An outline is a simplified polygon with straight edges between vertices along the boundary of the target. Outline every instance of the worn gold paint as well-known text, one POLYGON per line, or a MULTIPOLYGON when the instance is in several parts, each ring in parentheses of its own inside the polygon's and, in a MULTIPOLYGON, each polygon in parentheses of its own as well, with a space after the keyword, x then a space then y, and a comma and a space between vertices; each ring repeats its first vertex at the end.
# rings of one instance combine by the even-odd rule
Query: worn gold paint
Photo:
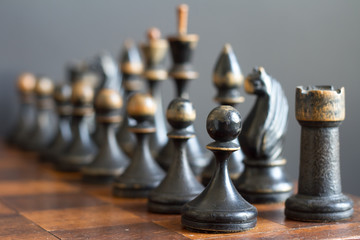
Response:
POLYGON ((185 107, 180 109, 168 109, 166 113, 166 115, 167 119, 175 121, 194 121, 196 118, 196 112, 193 108, 192 111, 186 111, 185 107))
POLYGON ((41 95, 52 95, 52 94, 54 90, 54 85, 51 79, 45 77, 41 77, 43 78, 38 79, 35 86, 35 90, 36 94, 41 95))
POLYGON ((140 62, 136 63, 132 62, 126 62, 121 64, 121 69, 123 73, 130 74, 141 74, 143 72, 143 68, 144 68, 142 63, 140 62))
POLYGON ((207 145, 206 148, 210 150, 221 151, 236 151, 240 149, 240 147, 229 148, 221 147, 216 147, 207 145))
POLYGON ((251 83, 249 78, 246 78, 244 82, 244 90, 249 94, 253 94, 255 90, 254 89, 253 85, 251 83))
POLYGON ((170 72, 169 75, 174 78, 179 79, 186 79, 184 80, 191 79, 197 79, 199 75, 197 72, 193 71, 178 71, 174 72, 170 72))
POLYGON ((217 87, 218 86, 221 87, 221 86, 225 86, 232 87, 241 86, 244 80, 244 76, 241 74, 234 74, 233 72, 229 72, 222 76, 215 74, 213 76, 213 81, 217 87))
POLYGON ((110 89, 102 89, 98 94, 97 98, 96 96, 95 106, 96 108, 111 109, 118 109, 122 107, 123 103, 122 99, 120 95, 116 90, 110 89))
POLYGON ((156 104, 154 100, 151 96, 150 94, 135 93, 129 100, 127 106, 127 111, 130 116, 141 116, 154 115, 156 111, 156 104))
POLYGON ((337 90, 327 89, 323 87, 305 88, 301 86, 296 88, 296 116, 297 120, 302 121, 343 121, 345 118, 345 91, 344 86, 337 90))
MULTIPOLYGON (((186 42, 190 42, 194 44, 198 44, 197 43, 199 40, 199 36, 195 34, 187 34, 185 35, 180 35, 172 36, 168 37, 168 40, 171 41, 177 41, 186 42)), ((195 47, 196 47, 196 45, 192 46, 195 47)))
POLYGON ((108 123, 120 123, 122 121, 122 117, 120 116, 96 116, 96 120, 97 122, 108 123))
POLYGON ((221 104, 232 104, 241 103, 245 101, 245 98, 242 96, 235 98, 227 98, 215 97, 214 99, 215 101, 220 103, 221 104))
POLYGON ((74 103, 92 103, 94 96, 94 90, 88 83, 81 81, 74 83, 72 87, 72 92, 71 101, 74 103))
POLYGON ((29 73, 23 73, 18 77, 17 86, 20 92, 27 93, 33 92, 35 88, 36 82, 36 78, 33 74, 29 73))
POLYGON ((146 79, 154 81, 155 80, 166 80, 168 77, 168 72, 165 70, 158 69, 156 70, 149 70, 145 71, 144 76, 146 79))

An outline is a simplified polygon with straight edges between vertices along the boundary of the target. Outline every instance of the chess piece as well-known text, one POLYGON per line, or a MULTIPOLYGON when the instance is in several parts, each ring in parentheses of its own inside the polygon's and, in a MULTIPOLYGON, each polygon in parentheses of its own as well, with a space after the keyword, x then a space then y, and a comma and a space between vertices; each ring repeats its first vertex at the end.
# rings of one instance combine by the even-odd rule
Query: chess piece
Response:
POLYGON ((342 194, 340 172, 339 137, 339 126, 345 118, 345 88, 336 89, 331 86, 317 86, 303 87, 301 86, 296 88, 296 117, 301 127, 301 141, 300 166, 298 188, 298 194, 292 196, 286 200, 285 207, 285 214, 287 218, 302 221, 327 222, 350 218, 353 213, 353 203, 350 198, 342 194))
MULTIPOLYGON (((98 55, 94 61, 91 67, 99 76, 101 80, 98 88, 95 93, 95 99, 96 99, 100 91, 104 89, 112 89, 119 93, 121 92, 121 83, 122 79, 119 73, 118 67, 115 61, 109 53, 105 52, 98 55)), ((93 137, 94 140, 97 145, 100 146, 106 134, 106 130, 101 122, 97 121, 96 128, 93 137)))
POLYGON ((71 125, 72 106, 71 105, 71 96, 72 90, 70 85, 66 83, 58 85, 55 89, 53 96, 56 103, 57 110, 58 116, 58 126, 57 133, 55 139, 51 145, 44 152, 41 156, 42 159, 46 161, 55 162, 59 156, 67 147, 70 143, 72 138, 71 125))
MULTIPOLYGON (((193 53, 196 47, 199 38, 198 35, 192 34, 187 34, 187 23, 188 5, 180 5, 178 8, 178 34, 174 36, 169 36, 168 41, 170 46, 171 54, 173 61, 173 65, 168 74, 175 80, 177 96, 182 98, 189 99, 188 85, 191 80, 195 80, 198 76, 198 74, 194 69, 191 63, 193 53)), ((189 139, 186 146, 189 163, 192 169, 196 175, 200 175, 204 168, 208 165, 210 158, 205 152, 196 135, 194 138, 189 139)), ((160 151, 157 161, 165 170, 169 169, 171 156, 174 150, 174 147, 171 141, 168 141, 164 148, 160 151)), ((187 130, 195 133, 193 125, 190 125, 187 130)))
POLYGON ((15 144, 21 147, 23 146, 24 140, 29 134, 32 131, 35 124, 36 111, 35 104, 35 97, 34 93, 36 81, 36 79, 34 75, 30 73, 23 73, 18 77, 17 84, 17 88, 19 93, 20 99, 20 107, 19 114, 16 125, 8 138, 8 142, 11 144, 15 144))
MULTIPOLYGON (((235 55, 230 44, 225 44, 225 45, 218 59, 214 69, 213 77, 213 81, 218 91, 215 101, 219 102, 222 105, 229 105, 235 108, 238 104, 243 102, 244 98, 240 92, 240 88, 242 85, 244 78, 237 60, 235 55)), ((243 170, 243 163, 242 163, 244 156, 241 149, 231 154, 228 167, 230 178, 234 181, 238 179, 243 170)), ((216 167, 216 160, 213 156, 209 165, 205 169, 202 174, 202 183, 206 186, 209 182, 216 167)), ((239 146, 239 141, 237 137, 232 141, 239 146)))
POLYGON ((120 111, 123 103, 120 94, 115 89, 102 89, 97 95, 95 103, 96 117, 98 124, 102 126, 103 132, 103 138, 99 146, 99 150, 93 162, 86 166, 82 169, 83 179, 86 181, 98 183, 105 183, 113 181, 114 178, 122 173, 129 163, 129 160, 123 152, 117 142, 116 137, 116 130, 121 120, 120 111))
POLYGON ((151 28, 148 32, 148 43, 142 45, 142 49, 144 54, 145 62, 145 67, 144 76, 147 80, 149 91, 156 103, 157 109, 154 118, 156 132, 150 135, 150 149, 154 157, 156 157, 161 148, 165 145, 167 141, 166 132, 166 125, 162 105, 162 97, 161 92, 159 87, 162 82, 168 78, 168 74, 164 67, 164 62, 168 48, 168 44, 166 40, 160 39, 161 35, 160 31, 156 28, 151 28))
POLYGON ((198 181, 192 171, 188 162, 186 154, 186 143, 188 139, 194 137, 194 133, 186 130, 187 127, 193 123, 196 117, 196 113, 190 101, 185 99, 177 98, 170 103, 167 110, 167 117, 168 121, 174 130, 168 133, 168 137, 172 140, 175 146, 170 167, 165 178, 164 179, 157 188, 150 192, 148 206, 149 211, 160 213, 181 213, 181 209, 184 204, 195 198, 198 194, 202 192, 204 188, 198 181))
MULTIPOLYGON (((142 89, 142 82, 141 75, 143 71, 143 66, 139 51, 133 41, 129 40, 125 42, 124 47, 120 61, 120 68, 122 72, 123 79, 124 95, 124 101, 126 105, 129 97, 136 92, 142 89)), ((125 153, 130 157, 132 157, 135 148, 136 140, 134 134, 129 131, 129 125, 133 125, 135 124, 132 119, 128 118, 127 110, 125 111, 123 116, 124 116, 122 123, 118 131, 117 135, 117 139, 119 144, 125 153)))
POLYGON ((132 160, 130 164, 123 174, 116 178, 113 187, 113 194, 118 197, 139 198, 148 197, 149 192, 153 189, 157 187, 164 177, 165 175, 164 171, 157 164, 150 153, 149 144, 149 134, 153 133, 155 130, 153 123, 153 118, 156 111, 155 100, 148 94, 135 93, 129 99, 127 109, 128 115, 136 121, 136 125, 129 128, 131 132, 135 133, 137 141, 136 146, 132 160))
POLYGON ((57 130, 57 117, 55 112, 53 99, 52 97, 54 89, 54 85, 51 79, 44 77, 40 77, 36 82, 35 88, 36 100, 36 118, 35 125, 32 132, 26 137, 26 146, 24 146, 26 150, 42 152, 48 148, 53 141, 55 137, 57 130))
POLYGON ((79 171, 83 167, 91 163, 93 160, 97 152, 97 148, 95 144, 90 136, 90 132, 88 124, 87 118, 93 116, 93 105, 94 91, 92 87, 85 82, 79 81, 72 85, 72 92, 71 101, 73 106, 72 125, 72 132, 73 136, 72 140, 69 145, 60 156, 56 164, 56 168, 61 171, 79 171))
POLYGON ((234 152, 240 149, 239 145, 234 143, 233 139, 237 138, 241 130, 241 117, 238 111, 234 107, 222 105, 212 110, 208 116, 206 126, 208 133, 215 141, 207 145, 207 149, 211 150, 214 154, 217 162, 215 171, 210 182, 202 193, 193 200, 184 205, 181 220, 183 226, 190 230, 200 232, 212 232, 219 233, 244 231, 255 227, 257 220, 257 212, 256 208, 244 200, 234 186, 229 176, 228 169, 228 160, 232 152, 234 152))
POLYGON ((235 184, 237 188, 244 198, 252 203, 260 203, 281 202, 286 200, 292 193, 292 184, 287 177, 284 168, 286 161, 282 155, 284 143, 284 138, 286 133, 288 120, 288 105, 286 97, 279 82, 267 74, 264 69, 261 67, 254 70, 245 80, 244 86, 247 93, 257 95, 257 100, 250 112, 244 123, 242 133, 239 137, 240 142, 243 152, 246 156, 244 161, 245 167, 244 171, 235 184))

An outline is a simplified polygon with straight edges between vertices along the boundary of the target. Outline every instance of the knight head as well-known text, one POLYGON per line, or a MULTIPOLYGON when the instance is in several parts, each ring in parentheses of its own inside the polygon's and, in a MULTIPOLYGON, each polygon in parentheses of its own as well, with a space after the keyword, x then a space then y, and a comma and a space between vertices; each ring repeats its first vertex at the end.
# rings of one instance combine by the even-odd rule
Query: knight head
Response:
POLYGON ((271 88, 271 80, 270 76, 266 73, 264 68, 262 67, 257 67, 259 68, 254 68, 252 73, 249 74, 246 78, 244 84, 244 88, 247 93, 252 94, 260 95, 268 93, 271 88))

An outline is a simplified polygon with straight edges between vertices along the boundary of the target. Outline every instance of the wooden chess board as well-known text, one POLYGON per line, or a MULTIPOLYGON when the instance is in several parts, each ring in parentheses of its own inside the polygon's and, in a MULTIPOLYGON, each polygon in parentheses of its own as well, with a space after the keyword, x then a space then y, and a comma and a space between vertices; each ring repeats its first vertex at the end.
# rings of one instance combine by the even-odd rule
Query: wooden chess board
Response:
POLYGON ((1 143, 0 148, 0 239, 131 239, 211 239, 215 238, 244 239, 360 239, 360 198, 352 196, 355 206, 355 213, 352 219, 334 223, 307 223, 285 220, 283 204, 255 205, 259 212, 257 227, 247 232, 224 234, 204 234, 191 232, 181 228, 180 215, 165 215, 148 213, 146 207, 147 199, 122 199, 111 197, 111 186, 93 185, 82 183, 80 173, 61 173, 54 171, 51 165, 46 163, 41 163, 36 159, 36 154, 26 153, 8 147, 1 143))

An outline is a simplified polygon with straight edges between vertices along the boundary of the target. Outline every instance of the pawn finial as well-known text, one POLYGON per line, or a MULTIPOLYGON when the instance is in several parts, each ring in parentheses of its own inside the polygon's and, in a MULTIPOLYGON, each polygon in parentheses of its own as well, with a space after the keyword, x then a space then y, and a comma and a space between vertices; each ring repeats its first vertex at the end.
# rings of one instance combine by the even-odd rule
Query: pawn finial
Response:
POLYGON ((20 92, 25 93, 29 93, 34 91, 36 83, 36 78, 33 74, 29 73, 21 73, 23 74, 19 75, 17 82, 17 86, 20 92))
POLYGON ((241 117, 239 112, 235 108, 225 105, 221 105, 223 106, 219 106, 212 110, 208 116, 206 125, 208 133, 215 141, 222 142, 228 142, 234 139, 240 134, 241 130, 241 117))
POLYGON ((196 118, 196 113, 194 108, 192 104, 189 100, 181 98, 177 98, 172 101, 169 105, 166 113, 167 119, 171 126, 176 129, 182 129, 186 128, 192 124, 196 118))
POLYGON ((35 91, 38 96, 48 96, 52 95, 52 94, 54 90, 54 86, 53 82, 50 78, 44 77, 40 77, 37 81, 35 87, 35 91))
POLYGON ((156 105, 154 100, 151 96, 150 94, 138 93, 136 93, 130 97, 127 106, 127 111, 130 117, 134 118, 136 120, 146 119, 150 117, 150 118, 153 117, 156 111, 156 105))

